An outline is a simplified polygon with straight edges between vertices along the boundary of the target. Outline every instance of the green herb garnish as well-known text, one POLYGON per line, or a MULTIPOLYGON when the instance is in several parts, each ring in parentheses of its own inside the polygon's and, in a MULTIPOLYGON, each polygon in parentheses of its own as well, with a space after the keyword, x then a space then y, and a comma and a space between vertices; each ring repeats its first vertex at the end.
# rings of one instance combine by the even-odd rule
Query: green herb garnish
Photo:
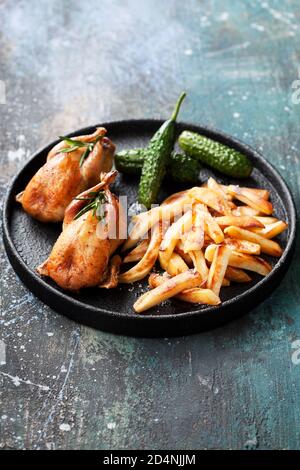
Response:
POLYGON ((86 149, 83 153, 79 162, 80 168, 84 162, 91 152, 96 144, 103 137, 102 135, 97 137, 96 137, 94 141, 92 142, 84 142, 77 140, 72 139, 64 136, 58 136, 61 140, 66 142, 70 146, 60 150, 60 153, 69 153, 78 150, 79 148, 86 147, 86 149))
POLYGON ((91 192, 85 197, 78 197, 74 199, 78 200, 82 200, 89 201, 87 205, 82 208, 76 215, 73 220, 77 219, 85 213, 91 210, 93 211, 93 216, 97 216, 98 220, 102 220, 105 216, 102 205, 107 201, 104 191, 101 191, 97 192, 91 192))

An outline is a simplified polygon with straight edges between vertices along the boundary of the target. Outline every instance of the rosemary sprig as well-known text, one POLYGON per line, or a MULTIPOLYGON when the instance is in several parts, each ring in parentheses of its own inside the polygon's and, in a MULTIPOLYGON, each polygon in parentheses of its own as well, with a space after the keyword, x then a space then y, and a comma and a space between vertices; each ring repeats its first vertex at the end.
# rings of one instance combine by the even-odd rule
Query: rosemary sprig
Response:
POLYGON ((84 162, 91 152, 96 144, 103 137, 102 135, 97 137, 96 137, 94 141, 90 142, 84 142, 77 140, 72 139, 64 136, 59 136, 60 139, 66 142, 69 146, 60 150, 60 153, 69 153, 78 150, 79 148, 86 147, 86 149, 83 153, 81 157, 79 163, 80 168, 84 162))
POLYGON ((105 216, 104 212, 100 209, 102 209, 102 203, 103 205, 107 201, 105 193, 102 189, 101 191, 97 192, 91 192, 85 197, 78 197, 74 199, 79 200, 85 200, 90 202, 80 210, 76 215, 73 220, 77 219, 87 212, 91 210, 93 211, 93 216, 97 216, 98 220, 102 220, 105 216))

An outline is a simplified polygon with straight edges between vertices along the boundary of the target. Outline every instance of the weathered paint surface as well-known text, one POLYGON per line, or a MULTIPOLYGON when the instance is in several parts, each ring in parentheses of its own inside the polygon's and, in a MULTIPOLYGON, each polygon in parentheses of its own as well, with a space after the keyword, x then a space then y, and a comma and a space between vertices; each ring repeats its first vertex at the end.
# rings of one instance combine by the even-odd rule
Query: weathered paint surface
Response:
MULTIPOLYGON (((261 150, 287 180, 299 207, 300 201, 299 133, 300 121, 300 104, 292 104, 292 82, 297 79, 300 65, 300 8, 297 0, 234 2, 230 0, 193 0, 165 2, 154 0, 100 1, 1 1, 0 80, 5 82, 7 104, 0 104, 1 122, 1 190, 3 194, 10 179, 36 149, 61 134, 91 123, 131 117, 165 117, 180 90, 187 89, 188 97, 181 115, 182 119, 210 125, 228 132, 261 150)), ((0 366, 0 448, 96 449, 123 448, 210 448, 300 448, 300 366, 292 363, 292 343, 300 337, 299 243, 294 262, 281 287, 260 307, 247 317, 216 331, 189 337, 155 340, 120 337, 79 326, 56 314, 36 299, 19 283, 1 247, 1 338, 6 344, 6 358, 0 366)))

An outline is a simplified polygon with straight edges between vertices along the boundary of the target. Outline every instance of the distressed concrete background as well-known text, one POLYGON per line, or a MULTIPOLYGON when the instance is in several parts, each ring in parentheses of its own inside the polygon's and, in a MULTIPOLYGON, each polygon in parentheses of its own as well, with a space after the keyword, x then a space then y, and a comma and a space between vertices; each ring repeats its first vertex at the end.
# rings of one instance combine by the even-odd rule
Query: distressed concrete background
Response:
MULTIPOLYGON (((180 91, 186 89, 189 95, 181 114, 182 119, 210 125, 228 132, 261 150, 286 179, 299 206, 299 183, 300 105, 292 102, 292 82, 297 79, 300 62, 300 7, 298 0, 258 1, 206 0, 166 1, 150 0, 54 1, 38 0, 22 1, 0 0, 0 79, 5 83, 6 104, 0 104, 1 126, 1 193, 5 192, 7 183, 35 150, 59 135, 92 123, 123 118, 164 117, 180 91)), ((120 337, 76 325, 46 307, 21 285, 1 248, 1 338, 6 344, 6 359, 0 366, 0 448, 92 449, 137 448, 159 449, 222 448, 300 448, 300 366, 292 363, 293 341, 300 339, 299 243, 294 263, 280 288, 260 307, 245 318, 216 331, 190 337, 150 340, 120 337)))

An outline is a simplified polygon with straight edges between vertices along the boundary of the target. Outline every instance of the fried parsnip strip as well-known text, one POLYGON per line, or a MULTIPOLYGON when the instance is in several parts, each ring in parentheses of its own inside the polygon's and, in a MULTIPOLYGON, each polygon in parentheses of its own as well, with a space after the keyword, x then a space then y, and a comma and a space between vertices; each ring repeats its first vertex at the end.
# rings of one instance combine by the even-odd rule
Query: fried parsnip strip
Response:
POLYGON ((123 260, 123 264, 135 262, 141 260, 144 255, 146 252, 149 245, 149 241, 150 240, 146 239, 140 242, 131 252, 129 252, 123 260))
POLYGON ((243 190, 247 190, 249 193, 253 193, 256 196, 263 199, 268 200, 270 196, 270 192, 269 191, 265 189, 253 188, 242 187, 241 189, 243 190))
POLYGON ((131 283, 139 280, 144 278, 151 270, 155 263, 158 256, 159 251, 159 247, 162 239, 162 231, 161 222, 153 228, 151 237, 149 245, 145 254, 141 260, 136 265, 126 272, 119 276, 119 283, 131 283))
POLYGON ((272 224, 270 224, 265 227, 261 229, 251 229, 253 232, 267 239, 271 239, 275 237, 287 229, 288 225, 284 222, 280 220, 272 224))
POLYGON ((159 212, 162 217, 166 218, 170 217, 171 219, 178 214, 182 213, 182 208, 183 210, 185 204, 191 202, 189 194, 189 190, 185 190, 173 194, 167 198, 159 205, 145 212, 140 213, 133 216, 132 219, 135 223, 143 219, 145 215, 152 216, 152 213, 159 212), (164 209, 161 211, 162 207, 164 209))
POLYGON ((135 223, 124 245, 123 246, 122 251, 126 251, 135 245, 151 228, 154 225, 161 220, 167 221, 171 221, 176 215, 184 213, 184 209, 191 202, 189 197, 188 192, 184 192, 181 196, 173 199, 169 198, 171 202, 166 204, 162 203, 161 205, 150 210, 146 212, 137 215, 132 219, 135 223))
MULTIPOLYGON (((195 303, 211 305, 218 305, 221 303, 220 299, 214 292, 209 289, 204 289, 196 287, 195 288, 187 289, 176 295, 176 299, 192 303, 195 303)), ((164 283, 166 279, 158 274, 152 273, 149 277, 149 285, 152 289, 164 283)))
MULTIPOLYGON (((231 200, 228 200, 228 203, 231 210, 231 214, 233 211, 233 210, 237 209, 237 205, 231 200)), ((229 194, 228 197, 230 196, 229 194)))
POLYGON ((163 284, 144 294, 136 301, 133 307, 136 312, 140 313, 182 292, 183 290, 199 286, 201 283, 201 277, 198 272, 194 272, 193 270, 189 270, 176 276, 166 280, 163 284))
POLYGON ((226 270, 226 271, 225 275, 228 280, 233 281, 239 283, 246 283, 251 281, 251 277, 244 271, 243 270, 238 268, 234 268, 230 266, 228 266, 226 270))
POLYGON ((255 227, 262 228, 265 226, 260 222, 256 218, 247 216, 240 216, 228 215, 230 216, 226 216, 216 217, 214 219, 220 227, 232 226, 230 225, 245 228, 255 227))
MULTIPOLYGON (((270 195, 269 191, 265 189, 251 188, 245 187, 241 187, 241 189, 246 190, 250 193, 252 193, 257 196, 264 199, 268 200, 270 196, 270 195)), ((223 185, 221 185, 223 190, 226 192, 228 187, 223 185)))
POLYGON ((226 190, 223 189, 223 185, 218 183, 213 177, 210 177, 207 181, 207 182, 202 184, 201 187, 206 187, 211 189, 215 191, 223 197, 226 197, 227 195, 226 190))
POLYGON ((164 252, 164 259, 166 260, 170 259, 171 256, 179 239, 181 240, 182 234, 190 230, 192 226, 193 215, 191 210, 189 210, 181 217, 169 227, 165 234, 160 247, 160 251, 164 252))
POLYGON ((236 216, 247 216, 251 217, 258 216, 260 213, 260 211, 246 205, 244 206, 239 206, 237 207, 232 210, 232 214, 236 216))
POLYGON ((250 242, 245 240, 240 240, 232 238, 225 238, 224 243, 228 246, 233 250, 242 253, 248 254, 259 255, 261 252, 261 248, 259 244, 250 242))
POLYGON ((187 252, 198 250, 201 250, 204 244, 204 206, 201 204, 195 204, 193 208, 192 222, 192 226, 189 232, 186 233, 184 244, 184 251, 187 252))
MULTIPOLYGON (((235 267, 251 271, 256 272, 264 276, 268 275, 272 269, 271 265, 263 259, 257 256, 253 256, 233 251, 230 256, 229 261, 229 266, 235 267)), ((210 262, 212 262, 215 253, 216 245, 211 245, 206 248, 205 254, 205 258, 210 262)))
POLYGON ((166 198, 161 204, 162 206, 169 205, 175 203, 181 199, 186 197, 189 198, 189 193, 188 195, 189 189, 174 193, 166 198))
POLYGON ((174 251, 181 256, 187 265, 191 267, 193 264, 192 260, 189 254, 184 251, 184 245, 182 241, 183 240, 178 240, 174 251))
POLYGON ((203 281, 207 280, 209 272, 204 255, 201 249, 196 251, 193 251, 189 252, 191 258, 193 262, 195 270, 199 272, 203 281))
POLYGON ((137 244, 139 240, 143 238, 147 233, 155 224, 159 222, 160 218, 160 208, 158 207, 146 212, 142 213, 140 218, 137 220, 132 228, 128 237, 126 241, 122 247, 122 252, 129 250, 131 248, 137 244))
POLYGON ((265 216, 259 216, 255 215, 253 217, 264 225, 264 226, 272 224, 276 222, 278 222, 279 219, 275 218, 277 217, 265 216))
POLYGON ((207 182, 207 186, 208 188, 213 190, 223 199, 224 209, 226 209, 226 214, 231 214, 231 209, 230 205, 228 201, 232 200, 232 196, 226 192, 223 188, 214 178, 210 177, 207 182))
POLYGON ((232 226, 225 228, 224 233, 235 239, 246 240, 250 242, 259 244, 262 252, 273 256, 277 257, 281 256, 282 252, 280 245, 276 242, 267 239, 257 234, 250 231, 239 228, 237 227, 232 226))
POLYGON ((224 235, 219 225, 218 224, 208 211, 207 209, 205 212, 205 228, 209 237, 217 244, 222 243, 224 240, 224 235))
POLYGON ((219 295, 223 280, 224 279, 229 260, 231 252, 230 248, 224 245, 218 245, 215 250, 207 281, 207 287, 213 291, 217 295, 219 295))
POLYGON ((178 275, 178 274, 186 271, 190 269, 188 266, 179 254, 173 252, 170 259, 166 260, 164 257, 164 252, 159 252, 159 261, 161 266, 169 275, 174 276, 178 275))
POLYGON ((204 248, 205 248, 211 244, 214 244, 215 243, 214 240, 211 239, 207 233, 205 233, 204 244, 204 248))
POLYGON ((103 283, 98 286, 101 288, 105 288, 109 289, 117 287, 119 280, 119 274, 121 262, 122 261, 120 256, 118 255, 114 255, 110 260, 109 264, 108 269, 107 277, 103 283))
POLYGON ((264 214, 271 215, 273 211, 273 205, 267 200, 262 198, 256 194, 248 190, 248 188, 242 188, 238 186, 230 185, 228 187, 228 191, 233 197, 264 214))
POLYGON ((213 190, 208 188, 198 187, 193 187, 189 192, 191 198, 206 205, 211 208, 218 212, 218 213, 226 215, 226 214, 230 213, 230 209, 228 213, 228 204, 226 199, 213 190))

